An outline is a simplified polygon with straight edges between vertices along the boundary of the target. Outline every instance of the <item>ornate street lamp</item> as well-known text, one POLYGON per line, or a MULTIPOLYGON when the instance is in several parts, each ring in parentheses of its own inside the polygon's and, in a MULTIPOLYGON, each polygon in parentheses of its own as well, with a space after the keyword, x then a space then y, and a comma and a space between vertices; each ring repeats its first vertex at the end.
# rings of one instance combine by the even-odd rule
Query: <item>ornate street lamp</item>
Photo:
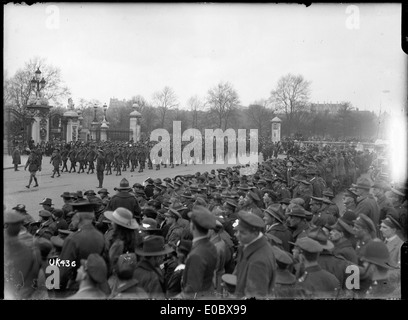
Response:
POLYGON ((107 110, 108 106, 107 108, 106 102, 103 106, 104 114, 104 120, 108 125, 109 123, 107 120, 106 114, 107 110))
POLYGON ((46 82, 44 78, 41 78, 41 72, 38 67, 36 73, 35 71, 35 76, 31 81, 31 87, 30 89, 35 91, 36 98, 40 98, 41 96, 41 90, 45 88, 46 82), (41 80, 40 82, 40 78, 41 80))

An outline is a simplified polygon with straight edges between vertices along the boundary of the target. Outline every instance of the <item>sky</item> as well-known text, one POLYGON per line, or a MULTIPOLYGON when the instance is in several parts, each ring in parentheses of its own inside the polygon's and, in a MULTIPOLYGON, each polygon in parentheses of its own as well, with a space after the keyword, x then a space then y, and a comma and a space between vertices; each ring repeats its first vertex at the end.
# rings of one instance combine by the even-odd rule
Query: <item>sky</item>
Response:
POLYGON ((31 5, 7 4, 4 8, 4 68, 10 77, 29 60, 35 56, 44 57, 48 63, 60 68, 64 82, 70 89, 75 103, 81 98, 109 103, 109 98, 128 99, 139 94, 150 102, 154 93, 168 86, 174 90, 182 107, 186 107, 188 99, 195 95, 204 99, 209 89, 221 82, 229 82, 238 93, 241 104, 246 106, 262 99, 267 99, 281 77, 289 73, 300 74, 311 83, 310 101, 316 103, 349 101, 356 108, 378 112, 398 110, 406 103, 406 55, 401 49, 401 4, 313 4, 309 7, 296 4, 141 4, 48 3, 31 5))

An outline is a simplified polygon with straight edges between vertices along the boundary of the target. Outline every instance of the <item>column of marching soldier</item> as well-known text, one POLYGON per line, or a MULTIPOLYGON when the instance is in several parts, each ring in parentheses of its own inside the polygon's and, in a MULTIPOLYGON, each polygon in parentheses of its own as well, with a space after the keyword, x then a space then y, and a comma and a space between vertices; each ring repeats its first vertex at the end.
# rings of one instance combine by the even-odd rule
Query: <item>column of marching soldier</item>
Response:
MULTIPOLYGON (((73 192, 66 190, 61 195, 65 206, 56 209, 51 198, 41 200, 40 221, 34 221, 22 203, 4 211, 6 299, 88 298, 95 299, 153 299, 176 298, 182 299, 299 298, 384 298, 400 296, 400 249, 407 236, 407 217, 406 186, 392 185, 387 174, 378 175, 373 182, 365 174, 376 155, 349 148, 304 146, 297 157, 267 159, 251 173, 248 166, 237 166, 186 175, 137 181, 132 186, 126 178, 121 180, 113 195, 106 189, 73 192), (47 269, 57 258, 64 262, 57 280, 50 281, 47 269)), ((96 169, 109 172, 108 161, 98 160, 108 158, 114 146, 103 145, 97 148, 73 147, 61 159, 69 159, 73 152, 82 172, 88 155, 88 174, 93 172, 92 159, 96 158, 96 169)), ((133 171, 140 160, 137 147, 123 147, 133 171)), ((114 163, 118 153, 114 150, 112 157, 114 163)))

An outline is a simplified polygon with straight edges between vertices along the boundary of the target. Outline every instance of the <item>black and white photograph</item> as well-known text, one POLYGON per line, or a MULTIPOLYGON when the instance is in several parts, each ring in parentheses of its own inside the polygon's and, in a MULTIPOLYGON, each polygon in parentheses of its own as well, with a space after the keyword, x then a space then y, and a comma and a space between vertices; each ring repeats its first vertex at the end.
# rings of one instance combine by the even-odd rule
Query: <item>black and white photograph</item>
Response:
POLYGON ((3 196, 4 284, 2 300, 166 300, 151 314, 193 316, 250 313, 243 300, 403 300, 403 245, 407 240, 407 55, 402 48, 402 3, 314 3, 308 4, 256 3, 67 3, 3 3, 3 196), (205 307, 176 307, 187 300, 209 300, 205 307))

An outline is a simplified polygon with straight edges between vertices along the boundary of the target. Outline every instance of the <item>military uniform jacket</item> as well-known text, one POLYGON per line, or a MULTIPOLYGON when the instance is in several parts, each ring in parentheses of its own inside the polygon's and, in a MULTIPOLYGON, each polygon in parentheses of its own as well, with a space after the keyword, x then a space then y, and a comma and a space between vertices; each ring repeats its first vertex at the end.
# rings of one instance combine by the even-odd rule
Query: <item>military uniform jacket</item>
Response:
POLYGON ((76 161, 77 151, 73 149, 74 150, 71 150, 68 154, 68 156, 71 162, 72 162, 76 161))
POLYGON ((90 222, 80 227, 78 231, 69 235, 64 241, 60 257, 61 260, 67 260, 71 261, 71 266, 73 261, 76 261, 76 266, 67 268, 61 267, 60 282, 61 288, 65 288, 69 280, 75 280, 77 270, 81 265, 80 260, 88 258, 89 254, 96 253, 104 257, 105 243, 103 234, 96 229, 90 222))
POLYGON ((55 222, 51 220, 53 219, 52 218, 48 218, 50 219, 48 220, 42 224, 38 230, 37 230, 35 235, 39 237, 43 237, 49 240, 55 234, 57 230, 57 226, 55 222))
POLYGON ((96 163, 96 170, 99 171, 104 171, 106 163, 105 158, 102 156, 98 156, 96 160, 97 160, 96 163))
POLYGON ((61 155, 58 153, 54 153, 56 154, 53 154, 50 160, 50 164, 51 162, 54 167, 59 167, 61 165, 62 161, 61 155))
POLYGON ((337 256, 326 250, 320 253, 318 260, 319 265, 322 269, 326 270, 332 274, 335 275, 339 282, 341 288, 345 288, 345 281, 348 275, 345 273, 347 266, 351 265, 352 263, 339 256, 337 256))
POLYGON ((164 299, 166 290, 165 289, 164 275, 161 269, 152 265, 149 261, 142 259, 138 264, 134 272, 133 277, 134 279, 138 280, 139 284, 146 292, 151 299, 164 299))
POLYGON ((62 160, 67 160, 68 158, 68 152, 70 152, 66 149, 65 149, 61 152, 61 156, 62 160))
POLYGON ((370 193, 370 195, 363 197, 358 198, 357 201, 357 205, 355 213, 358 215, 360 214, 364 214, 368 216, 374 223, 377 226, 379 223, 379 218, 380 212, 379 207, 376 201, 372 195, 370 193))
POLYGON ((290 252, 290 246, 289 242, 292 242, 292 234, 290 230, 284 225, 279 223, 274 225, 269 229, 266 232, 266 234, 271 234, 277 237, 281 240, 282 240, 282 246, 285 251, 290 252))
POLYGON ((207 238, 203 238, 193 243, 192 249, 187 257, 183 274, 183 282, 182 287, 184 296, 188 298, 201 297, 207 297, 213 293, 213 278, 217 263, 217 250, 213 243, 207 238))
POLYGON ((315 266, 307 267, 304 273, 298 280, 299 286, 303 288, 314 297, 319 298, 332 298, 336 297, 340 286, 338 279, 334 275, 323 269, 318 265, 315 266))
POLYGON ((106 210, 111 211, 113 211, 119 207, 123 207, 129 210, 136 216, 140 216, 141 212, 141 209, 137 200, 134 195, 133 195, 128 192, 118 192, 117 194, 112 197, 106 209, 106 210))
POLYGON ((86 154, 86 160, 89 161, 94 161, 97 155, 96 151, 92 149, 86 154))
POLYGON ((180 219, 177 221, 172 225, 170 227, 166 235, 165 240, 165 241, 167 244, 176 245, 177 243, 182 237, 183 232, 184 228, 179 222, 180 219))
POLYGON ((350 240, 346 239, 344 239, 339 242, 334 244, 335 246, 333 250, 333 254, 339 256, 340 256, 349 261, 355 264, 359 263, 358 262, 357 254, 350 240))
POLYGON ((40 159, 36 154, 32 153, 27 160, 26 167, 28 166, 30 172, 34 172, 38 171, 41 165, 41 163, 40 159))
POLYGON ((235 294, 240 298, 245 297, 249 298, 253 297, 264 298, 272 295, 275 281, 277 265, 271 246, 266 237, 261 237, 244 249, 241 246, 238 251, 237 264, 234 272, 237 277, 237 282, 235 294))
POLYGON ((385 241, 385 243, 390 254, 390 258, 389 260, 391 265, 395 267, 399 267, 400 265, 400 260, 401 248, 404 242, 397 236, 392 240, 390 241, 385 241))

